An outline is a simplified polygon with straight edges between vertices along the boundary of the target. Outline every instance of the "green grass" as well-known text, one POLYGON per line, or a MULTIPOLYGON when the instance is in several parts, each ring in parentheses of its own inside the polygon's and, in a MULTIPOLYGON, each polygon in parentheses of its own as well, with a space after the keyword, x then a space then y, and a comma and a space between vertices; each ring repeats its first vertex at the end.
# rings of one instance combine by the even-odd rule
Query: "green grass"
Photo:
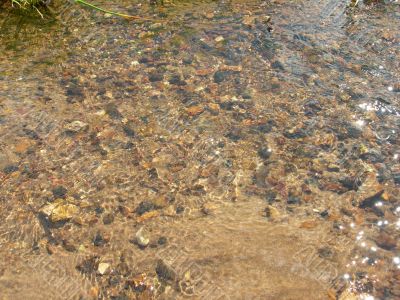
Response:
POLYGON ((44 2, 41 0, 11 0, 12 4, 15 5, 16 5, 21 8, 30 8, 30 7, 42 4, 44 2))
POLYGON ((41 0, 11 0, 12 5, 15 7, 25 9, 30 9, 39 7, 39 6, 44 4, 45 3, 41 0))
MULTIPOLYGON (((46 5, 46 1, 44 0, 10 0, 13 7, 16 8, 27 10, 35 10, 39 13, 42 18, 43 16, 40 10, 40 7, 45 7, 46 5)), ((101 12, 121 17, 128 19, 144 19, 142 18, 137 16, 133 16, 108 10, 92 4, 84 0, 72 0, 77 4, 82 5, 101 12)))
POLYGON ((42 13, 40 12, 39 7, 44 5, 44 1, 42 0, 11 0, 11 3, 13 7, 25 10, 36 10, 38 14, 42 17, 43 17, 42 13))
POLYGON ((137 19, 140 17, 132 16, 120 13, 107 10, 94 5, 83 0, 74 0, 74 2, 91 8, 101 12, 109 14, 114 15, 125 18, 130 19, 137 19))

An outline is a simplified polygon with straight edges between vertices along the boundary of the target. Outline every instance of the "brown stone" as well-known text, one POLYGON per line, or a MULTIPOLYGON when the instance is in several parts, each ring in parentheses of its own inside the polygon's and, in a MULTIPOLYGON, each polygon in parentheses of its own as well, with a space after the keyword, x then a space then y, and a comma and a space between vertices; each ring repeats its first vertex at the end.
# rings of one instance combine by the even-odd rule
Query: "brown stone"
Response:
POLYGON ((196 75, 201 76, 206 76, 211 74, 215 71, 214 70, 210 68, 208 69, 201 69, 196 71, 196 75))
POLYGON ((139 222, 140 223, 152 218, 154 218, 160 215, 160 212, 155 210, 151 211, 145 213, 139 217, 137 218, 137 222, 139 222))
POLYGON ((225 71, 240 72, 242 71, 242 66, 238 65, 240 66, 232 66, 226 65, 222 65, 220 68, 220 70, 225 71))
POLYGON ((192 106, 187 109, 187 111, 188 115, 193 116, 194 116, 201 114, 204 110, 205 109, 201 106, 192 106))
POLYGON ((397 247, 397 242, 395 238, 385 232, 381 232, 377 238, 375 240, 376 244, 381 248, 387 250, 391 250, 397 247))
POLYGON ((24 140, 20 141, 16 146, 15 144, 15 152, 19 153, 23 153, 26 152, 31 145, 31 142, 28 140, 24 140))
POLYGON ((132 215, 133 212, 132 209, 126 206, 122 206, 122 204, 119 208, 119 209, 123 216, 127 217, 131 215, 132 215))
POLYGON ((300 228, 311 229, 317 227, 318 223, 316 220, 309 220, 302 222, 300 226, 300 228))

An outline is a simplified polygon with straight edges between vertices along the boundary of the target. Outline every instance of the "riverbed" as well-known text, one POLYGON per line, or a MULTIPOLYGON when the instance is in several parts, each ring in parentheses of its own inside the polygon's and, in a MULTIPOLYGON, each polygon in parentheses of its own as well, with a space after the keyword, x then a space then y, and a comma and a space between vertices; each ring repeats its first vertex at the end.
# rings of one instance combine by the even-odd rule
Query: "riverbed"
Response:
POLYGON ((350 6, 348 1, 282 1, 168 1, 153 4, 143 1, 101 1, 95 3, 102 7, 140 17, 134 20, 126 20, 65 2, 53 2, 50 7, 52 14, 41 17, 0 7, 0 281, 0 299, 400 299, 399 206, 400 164, 400 7, 397 1, 350 6))

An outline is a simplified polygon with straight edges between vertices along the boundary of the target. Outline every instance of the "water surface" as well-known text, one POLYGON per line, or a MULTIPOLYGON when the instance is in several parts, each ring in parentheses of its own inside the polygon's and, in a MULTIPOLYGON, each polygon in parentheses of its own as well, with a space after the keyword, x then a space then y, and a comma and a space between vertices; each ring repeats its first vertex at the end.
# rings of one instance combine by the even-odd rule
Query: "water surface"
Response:
POLYGON ((3 257, 0 266, 0 299, 305 299, 396 299, 400 298, 399 215, 400 35, 399 5, 396 1, 350 8, 345 1, 232 1, 178 1, 155 5, 138 1, 99 1, 105 8, 145 17, 140 21, 127 21, 69 4, 52 3, 54 18, 46 17, 42 20, 2 8, 0 15, 0 181, 0 252, 3 257))

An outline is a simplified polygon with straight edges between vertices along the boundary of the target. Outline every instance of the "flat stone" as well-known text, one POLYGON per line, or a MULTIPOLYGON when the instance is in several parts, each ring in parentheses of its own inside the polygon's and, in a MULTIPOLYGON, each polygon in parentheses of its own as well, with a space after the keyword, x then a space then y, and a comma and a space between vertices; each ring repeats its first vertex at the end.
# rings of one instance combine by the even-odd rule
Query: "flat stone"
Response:
POLYGON ((100 275, 104 275, 104 274, 108 273, 108 272, 110 268, 110 264, 106 263, 99 263, 98 268, 98 270, 97 270, 100 275))
POLYGON ((85 123, 77 120, 75 121, 74 121, 65 125, 64 128, 67 132, 76 133, 87 130, 89 126, 85 123))
MULTIPOLYGON (((73 204, 67 203, 60 201, 58 201, 54 203, 50 203, 44 206, 40 211, 43 214, 48 217, 48 219, 52 222, 68 221, 69 220, 78 212, 78 207, 73 204)), ((62 199, 57 199, 60 200, 62 199)))

